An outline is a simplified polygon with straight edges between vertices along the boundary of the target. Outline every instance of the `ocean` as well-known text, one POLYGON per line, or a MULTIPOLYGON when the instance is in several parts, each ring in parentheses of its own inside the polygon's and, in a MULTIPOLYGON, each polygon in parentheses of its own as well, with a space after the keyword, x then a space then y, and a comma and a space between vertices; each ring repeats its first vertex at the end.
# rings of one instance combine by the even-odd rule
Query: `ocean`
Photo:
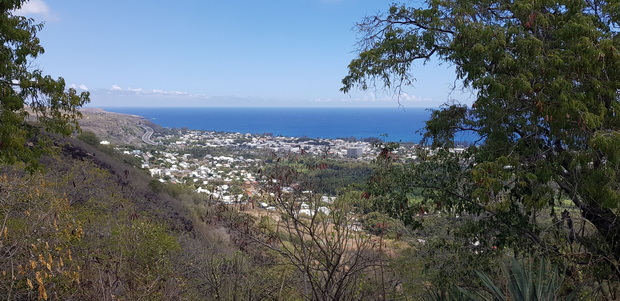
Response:
POLYGON ((354 137, 358 139, 374 137, 391 142, 419 142, 422 136, 419 130, 423 129, 425 122, 430 116, 430 111, 421 108, 274 108, 182 108, 108 107, 103 109, 113 112, 138 115, 164 127, 186 128, 199 130, 261 134, 270 133, 276 136, 323 138, 333 139, 347 137, 354 137))

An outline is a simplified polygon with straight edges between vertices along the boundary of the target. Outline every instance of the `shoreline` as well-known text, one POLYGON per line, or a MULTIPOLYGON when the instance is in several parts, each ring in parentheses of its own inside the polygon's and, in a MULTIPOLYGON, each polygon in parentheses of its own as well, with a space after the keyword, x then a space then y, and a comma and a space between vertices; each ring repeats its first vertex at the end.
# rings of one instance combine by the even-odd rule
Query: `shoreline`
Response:
POLYGON ((429 114, 425 108, 417 108, 417 110, 405 111, 401 108, 380 108, 295 108, 287 107, 261 108, 242 107, 220 108, 196 108, 190 109, 183 107, 155 108, 103 107, 96 109, 108 112, 137 116, 165 128, 189 129, 193 130, 236 133, 269 134, 276 136, 316 138, 317 139, 376 140, 387 142, 412 143, 419 143, 422 137, 418 130, 422 128, 429 114))

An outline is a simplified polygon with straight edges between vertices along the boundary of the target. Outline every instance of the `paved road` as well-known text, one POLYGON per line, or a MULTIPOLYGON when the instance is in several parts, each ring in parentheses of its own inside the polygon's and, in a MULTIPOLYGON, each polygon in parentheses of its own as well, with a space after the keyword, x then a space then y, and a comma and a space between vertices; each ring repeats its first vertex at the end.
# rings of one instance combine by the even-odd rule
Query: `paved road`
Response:
POLYGON ((154 132, 154 131, 151 127, 141 124, 137 124, 146 131, 142 136, 142 141, 147 144, 152 145, 157 145, 157 143, 153 142, 151 139, 151 137, 154 132))

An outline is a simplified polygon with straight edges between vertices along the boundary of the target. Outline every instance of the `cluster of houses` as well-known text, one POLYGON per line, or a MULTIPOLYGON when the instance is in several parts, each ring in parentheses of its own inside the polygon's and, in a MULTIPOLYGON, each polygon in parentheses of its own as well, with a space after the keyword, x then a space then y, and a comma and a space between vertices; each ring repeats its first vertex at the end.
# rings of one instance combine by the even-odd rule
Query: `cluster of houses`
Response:
POLYGON ((330 139, 301 137, 301 138, 277 136, 251 134, 215 132, 191 130, 177 135, 170 134, 154 139, 157 141, 166 141, 168 145, 181 149, 194 146, 215 147, 232 147, 246 149, 267 149, 279 153, 289 153, 310 154, 320 156, 327 156, 339 158, 371 159, 374 153, 373 147, 371 143, 361 141, 351 142, 340 139, 330 139))
MULTIPOLYGON (((160 135, 152 138, 158 145, 155 149, 151 147, 141 149, 124 150, 125 154, 133 155, 142 158, 142 168, 147 169, 153 177, 162 182, 183 183, 195 187, 197 192, 208 194, 212 199, 227 203, 237 203, 245 201, 258 192, 258 173, 265 161, 265 158, 256 159, 256 152, 291 155, 306 155, 339 158, 346 160, 360 160, 369 161, 377 157, 377 152, 369 142, 350 142, 338 139, 321 139, 299 138, 264 135, 199 131, 191 130, 172 134, 160 135), (205 148, 222 150, 229 149, 238 151, 222 152, 226 155, 215 155, 208 152, 200 157, 192 156, 188 150, 205 148)), ((329 213, 328 207, 311 208, 307 204, 300 204, 300 214, 314 215, 318 211, 329 213)), ((264 209, 272 209, 267 204, 264 209)))

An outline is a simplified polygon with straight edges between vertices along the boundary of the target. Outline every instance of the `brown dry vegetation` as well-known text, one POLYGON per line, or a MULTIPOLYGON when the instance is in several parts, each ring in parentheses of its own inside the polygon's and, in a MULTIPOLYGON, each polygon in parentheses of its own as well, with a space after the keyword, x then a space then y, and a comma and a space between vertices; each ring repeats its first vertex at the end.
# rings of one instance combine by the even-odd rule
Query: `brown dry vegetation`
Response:
POLYGON ((144 132, 142 128, 137 125, 140 123, 145 124, 154 128, 160 127, 140 116, 110 112, 96 108, 83 108, 79 110, 83 116, 79 122, 80 126, 83 131, 89 131, 94 133, 102 139, 107 140, 116 145, 139 145, 143 143, 141 137, 144 132))
POLYGON ((18 166, 1 166, 0 171, 0 255, 0 295, 7 300, 171 300, 230 299, 234 296, 261 295, 264 289, 258 283, 259 278, 252 274, 260 265, 252 263, 253 259, 231 244, 227 228, 216 222, 210 224, 194 221, 195 216, 186 205, 165 193, 155 193, 149 188, 150 176, 79 140, 53 138, 61 151, 55 155, 42 158, 45 168, 44 172, 31 175, 18 166), (207 282, 204 276, 217 274, 218 284, 207 282), (228 291, 218 291, 219 297, 210 298, 214 289, 222 290, 228 286, 228 291), (226 277, 227 273, 245 273, 244 277, 226 277), (234 285, 243 286, 243 290, 233 290, 234 285), (231 261, 236 261, 235 267, 228 266, 231 261))
MULTIPOLYGON (((333 299, 326 290, 321 296, 309 289, 309 274, 282 252, 282 246, 288 246, 295 238, 284 235, 275 241, 260 228, 261 219, 231 207, 209 202, 189 189, 170 186, 154 191, 152 178, 142 170, 125 163, 111 152, 76 139, 49 136, 58 150, 54 155, 41 157, 44 172, 29 174, 19 166, 0 166, 0 296, 7 300, 263 300, 333 299)), ((368 273, 359 270, 352 287, 347 288, 348 295, 338 295, 336 299, 376 299, 378 292, 374 289, 377 279, 376 253, 371 247, 363 250, 370 260, 362 266, 368 273)), ((355 255, 356 248, 346 239, 343 244, 345 256, 355 255)), ((351 266, 346 262, 333 262, 346 277, 351 266)), ((325 232, 317 234, 328 236, 334 230, 330 224, 325 232)), ((320 258, 314 258, 313 265, 320 264, 320 258)))

